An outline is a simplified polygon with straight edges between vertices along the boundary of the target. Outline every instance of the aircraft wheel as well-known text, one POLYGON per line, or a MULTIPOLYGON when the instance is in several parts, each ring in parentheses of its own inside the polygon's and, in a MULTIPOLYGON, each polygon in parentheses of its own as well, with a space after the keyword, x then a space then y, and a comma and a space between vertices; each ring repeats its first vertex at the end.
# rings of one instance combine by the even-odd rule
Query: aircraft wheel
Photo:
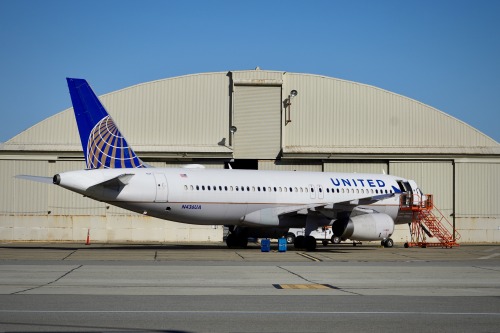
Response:
POLYGON ((391 238, 387 238, 384 242, 384 247, 388 248, 392 248, 394 244, 393 240, 391 238))
POLYGON ((236 247, 237 244, 237 240, 236 235, 232 234, 229 234, 226 238, 226 244, 228 248, 232 248, 236 247))
POLYGON ((334 244, 340 244, 341 242, 341 238, 337 236, 333 235, 331 238, 331 242, 334 244))
POLYGON ((328 245, 328 241, 327 240, 323 240, 322 242, 323 246, 327 246, 328 245))
POLYGON ((292 233, 288 233, 286 236, 286 240, 287 244, 294 244, 296 236, 292 233))
POLYGON ((307 251, 315 251, 316 249, 316 239, 312 236, 309 236, 305 237, 305 247, 307 251))
POLYGON ((244 237, 238 237, 237 241, 237 245, 242 248, 247 248, 248 244, 248 239, 245 235, 244 237))
POLYGON ((294 247, 297 249, 301 249, 305 248, 305 237, 303 236, 296 236, 294 242, 294 247))

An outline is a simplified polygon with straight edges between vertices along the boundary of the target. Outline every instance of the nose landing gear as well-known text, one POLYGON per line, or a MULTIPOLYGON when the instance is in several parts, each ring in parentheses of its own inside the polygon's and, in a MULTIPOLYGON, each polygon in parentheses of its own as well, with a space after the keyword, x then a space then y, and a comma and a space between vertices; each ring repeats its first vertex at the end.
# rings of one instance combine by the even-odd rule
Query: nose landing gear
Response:
POLYGON ((392 248, 394 245, 394 243, 392 239, 391 238, 387 238, 381 241, 381 245, 386 248, 392 248))

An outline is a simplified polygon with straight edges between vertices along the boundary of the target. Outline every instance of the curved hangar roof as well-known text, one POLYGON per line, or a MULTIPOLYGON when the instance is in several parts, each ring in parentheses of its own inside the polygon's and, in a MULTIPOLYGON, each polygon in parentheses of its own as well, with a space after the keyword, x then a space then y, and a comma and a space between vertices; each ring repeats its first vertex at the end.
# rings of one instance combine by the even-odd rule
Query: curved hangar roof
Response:
MULTIPOLYGON (((277 132, 279 149, 284 156, 311 156, 327 158, 333 154, 411 154, 500 155, 500 144, 467 124, 425 104, 373 86, 317 75, 258 70, 213 73, 206 73, 163 79, 133 86, 101 96, 101 100, 136 151, 144 157, 162 156, 167 157, 234 156, 239 145, 232 145, 233 134, 228 130, 234 123, 240 105, 253 105, 256 111, 271 104, 271 112, 277 113, 278 117, 252 119, 253 111, 247 111, 248 121, 260 122, 262 126, 270 122, 274 123, 272 131, 277 132), (297 90, 298 94, 287 108, 287 99, 291 90, 297 90), (274 94, 261 94, 265 89, 274 90, 274 94)), ((17 151, 80 152, 81 148, 72 107, 44 120, 16 136, 4 144, 3 150, 17 151)))

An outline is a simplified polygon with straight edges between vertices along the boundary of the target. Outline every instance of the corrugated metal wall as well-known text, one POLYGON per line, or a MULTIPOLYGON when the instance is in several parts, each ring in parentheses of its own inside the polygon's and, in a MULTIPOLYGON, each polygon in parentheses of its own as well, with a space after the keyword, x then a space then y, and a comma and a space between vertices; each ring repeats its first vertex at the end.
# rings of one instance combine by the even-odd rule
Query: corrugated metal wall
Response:
POLYGON ((454 185, 454 178, 453 165, 451 161, 435 162, 422 161, 408 162, 391 161, 389 167, 389 171, 391 175, 395 175, 414 180, 421 189, 424 194, 434 194, 434 203, 443 213, 449 219, 453 211, 453 207, 454 195, 453 191, 454 185))
POLYGON ((284 72, 280 71, 272 71, 256 69, 257 70, 238 71, 234 71, 228 72, 232 79, 233 84, 240 85, 244 84, 249 85, 281 85, 283 81, 283 76, 284 72))
MULTIPOLYGON (((0 212, 3 214, 18 214, 48 216, 104 216, 110 212, 105 209, 109 205, 85 198, 81 195, 50 184, 45 184, 14 178, 15 175, 21 174, 36 175, 50 177, 55 174, 66 171, 82 169, 84 166, 83 161, 61 161, 55 162, 22 160, 24 161, 6 160, 0 160, 1 177, 3 188, 0 203, 0 212)), ((127 215, 134 214, 127 211, 127 215)))
POLYGON ((390 152, 396 149, 400 152, 424 152, 433 147, 442 152, 455 150, 465 152, 464 147, 498 146, 494 141, 467 125, 440 111, 411 99, 377 88, 357 83, 332 78, 309 75, 286 73, 283 88, 284 93, 294 89, 298 90, 298 96, 293 99, 291 109, 292 122, 285 126, 284 147, 317 147, 350 148, 353 153, 357 148, 361 152, 390 152))
MULTIPOLYGON (((229 80, 226 73, 207 73, 180 77, 151 82, 134 86, 101 96, 100 99, 116 122, 122 132, 137 152, 162 151, 168 151, 170 146, 190 147, 195 146, 202 152, 205 147, 209 147, 221 149, 218 143, 229 135, 229 80)), ((72 109, 69 109, 37 124, 29 130, 9 140, 7 146, 12 145, 21 149, 52 150, 56 149, 58 145, 63 147, 67 150, 80 150, 81 146, 72 109)), ((192 152, 192 147, 186 149, 192 152)), ((68 105, 70 100, 68 94, 68 105)))
POLYGON ((233 134, 234 157, 255 159, 262 158, 269 158, 273 159, 277 157, 281 148, 281 128, 280 124, 281 108, 281 87, 269 86, 234 86, 234 116, 233 125, 237 127, 237 132, 233 134))
POLYGON ((267 170, 290 171, 300 171, 321 172, 322 170, 322 163, 318 161, 319 162, 309 161, 282 161, 258 160, 258 170, 267 170))
MULTIPOLYGON (((290 110, 292 122, 283 127, 282 140, 284 152, 331 153, 423 153, 498 154, 500 150, 498 143, 466 124, 440 111, 411 99, 374 87, 338 79, 314 75, 255 70, 190 75, 145 83, 104 95, 101 99, 128 140, 138 152, 156 152, 192 150, 223 149, 219 144, 225 138, 229 141, 231 85, 253 85, 282 87, 284 95, 279 97, 278 108, 282 111, 282 104, 292 88, 298 90, 298 96, 293 99, 290 110)), ((80 144, 72 111, 69 109, 39 123, 6 143, 5 149, 22 150, 53 150, 78 151, 80 144)))
POLYGON ((150 163, 151 166, 161 168, 182 168, 197 167, 197 165, 201 165, 203 168, 212 169, 224 169, 224 163, 223 161, 219 161, 201 162, 195 163, 187 161, 183 162, 154 162, 150 163))
POLYGON ((388 173, 388 166, 387 162, 366 162, 364 163, 360 161, 344 162, 337 162, 334 161, 330 162, 324 162, 324 172, 331 172, 364 173, 368 173, 379 174, 388 173))
POLYGON ((124 134, 137 150, 146 150, 147 148, 141 146, 179 146, 186 145, 217 146, 223 137, 227 137, 229 120, 229 104, 228 81, 226 75, 218 73, 186 76, 172 79, 162 80, 136 86, 103 96, 102 100, 115 119, 124 134))
MULTIPOLYGON (((81 150, 81 143, 74 115, 72 109, 68 109, 52 116, 36 124, 30 128, 11 139, 5 145, 7 149, 20 150, 51 151, 68 151, 81 150)), ((70 102, 68 95, 68 105, 70 102)))
POLYGON ((500 198, 499 194, 500 184, 500 163, 486 162, 481 162, 466 162, 456 163, 456 213, 457 217, 470 217, 472 218, 483 217, 500 218, 500 198))
POLYGON ((0 160, 0 182, 1 186, 0 203, 0 214, 4 214, 8 215, 13 214, 42 215, 47 215, 48 207, 48 197, 49 190, 46 184, 34 183, 30 181, 14 178, 15 175, 38 175, 43 176, 50 175, 49 168, 49 164, 47 161, 5 160, 0 160))

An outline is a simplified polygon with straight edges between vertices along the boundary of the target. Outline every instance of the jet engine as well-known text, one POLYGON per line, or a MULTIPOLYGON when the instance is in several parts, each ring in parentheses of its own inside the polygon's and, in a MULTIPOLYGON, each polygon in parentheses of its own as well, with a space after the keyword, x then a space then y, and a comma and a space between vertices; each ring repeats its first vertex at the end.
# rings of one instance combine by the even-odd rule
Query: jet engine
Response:
POLYGON ((389 215, 380 213, 371 213, 355 216, 348 219, 342 219, 334 221, 332 225, 332 230, 335 235, 340 237, 344 240, 347 239, 364 241, 383 240, 388 239, 394 231, 394 222, 389 215))

